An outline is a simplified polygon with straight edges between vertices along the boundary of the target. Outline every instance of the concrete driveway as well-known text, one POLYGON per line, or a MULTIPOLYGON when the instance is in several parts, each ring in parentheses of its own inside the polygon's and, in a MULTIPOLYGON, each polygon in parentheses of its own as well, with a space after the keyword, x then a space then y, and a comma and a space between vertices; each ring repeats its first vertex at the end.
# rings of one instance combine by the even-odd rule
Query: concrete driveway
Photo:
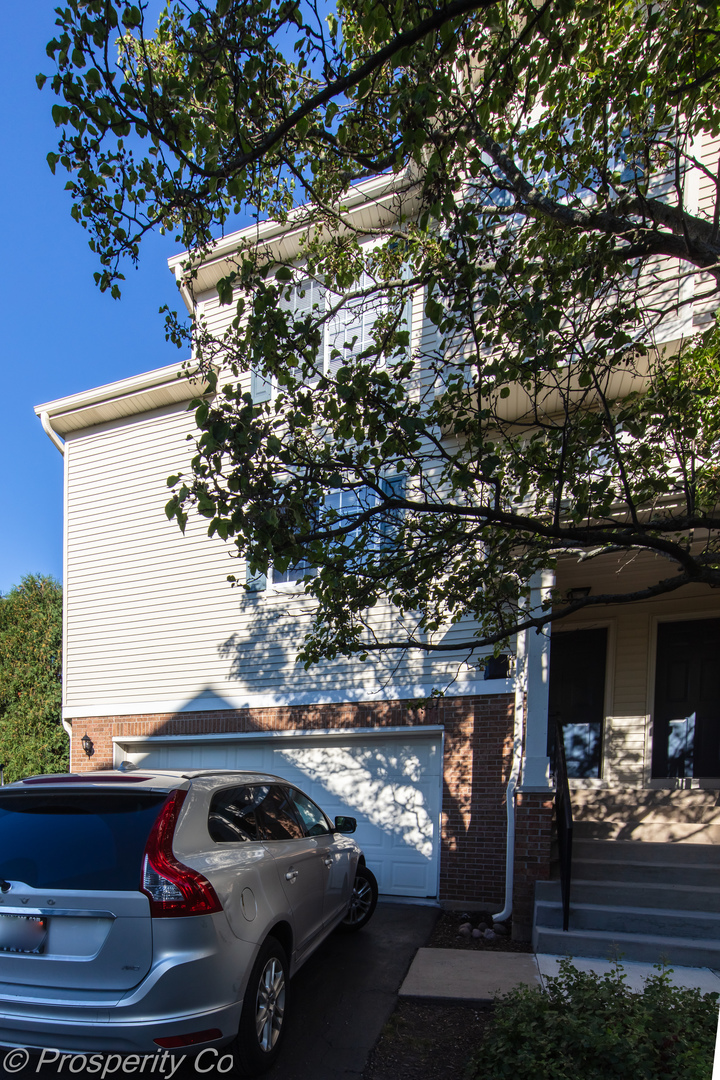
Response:
MULTIPOLYGON (((438 914, 436 908, 380 902, 368 927, 354 934, 334 933, 305 964, 290 985, 291 994, 284 1045, 277 1066, 266 1075, 267 1080, 357 1080, 361 1075, 368 1055, 397 1000, 397 993, 417 949, 426 943, 438 914)), ((189 1061, 173 1068, 174 1062, 159 1064, 151 1080, 204 1080, 215 1080, 227 1074, 206 1058, 201 1072, 189 1061)), ((16 1080, 69 1078, 68 1067, 49 1062, 38 1069, 38 1059, 32 1059, 24 1068, 3 1068, 4 1051, 0 1053, 0 1077, 16 1080)), ((132 1074, 123 1070, 119 1060, 104 1080, 131 1080, 132 1074)), ((78 1076, 90 1078, 90 1072, 71 1070, 78 1076)), ((95 1071, 92 1080, 103 1074, 95 1071)))

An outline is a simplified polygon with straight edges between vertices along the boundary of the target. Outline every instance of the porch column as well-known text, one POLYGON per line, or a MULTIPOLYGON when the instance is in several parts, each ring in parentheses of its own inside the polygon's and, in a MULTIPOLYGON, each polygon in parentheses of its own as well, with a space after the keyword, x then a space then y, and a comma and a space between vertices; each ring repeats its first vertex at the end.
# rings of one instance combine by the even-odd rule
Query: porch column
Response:
MULTIPOLYGON (((550 652, 550 626, 546 625, 539 633, 534 630, 526 631, 526 724, 521 791, 547 791, 552 789, 549 758, 547 752, 548 728, 548 707, 550 652)), ((546 570, 535 574, 531 581, 530 612, 540 613, 542 601, 548 596, 555 583, 554 571, 546 570)))

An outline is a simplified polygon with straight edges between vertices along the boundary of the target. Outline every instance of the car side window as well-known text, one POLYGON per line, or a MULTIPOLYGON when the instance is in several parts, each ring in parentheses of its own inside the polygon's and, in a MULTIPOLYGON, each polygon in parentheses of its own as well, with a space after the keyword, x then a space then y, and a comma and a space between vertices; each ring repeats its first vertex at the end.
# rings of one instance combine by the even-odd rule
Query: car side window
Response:
POLYGON ((292 789, 291 793, 293 802, 298 815, 304 826, 309 836, 329 835, 330 830, 326 816, 314 802, 297 789, 292 789))
POLYGON ((271 840, 277 840, 300 839, 304 837, 305 832, 294 806, 289 791, 279 785, 272 785, 262 803, 261 810, 264 839, 271 840))
POLYGON ((244 785, 218 791, 212 796, 208 820, 208 829, 211 839, 217 843, 234 842, 259 841, 262 837, 260 829, 258 807, 267 796, 270 789, 268 785, 256 786, 244 785))

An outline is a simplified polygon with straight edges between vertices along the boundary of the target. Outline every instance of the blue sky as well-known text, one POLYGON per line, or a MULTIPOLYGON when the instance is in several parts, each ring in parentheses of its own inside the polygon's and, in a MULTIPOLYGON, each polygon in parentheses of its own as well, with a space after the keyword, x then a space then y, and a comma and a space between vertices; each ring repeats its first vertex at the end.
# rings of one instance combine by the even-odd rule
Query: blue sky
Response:
POLYGON ((54 36, 56 0, 34 0, 21 4, 8 4, 4 11, 0 74, 2 167, 0 175, 4 254, 0 262, 0 283, 5 315, 0 344, 0 368, 4 390, 0 431, 0 592, 6 592, 27 573, 46 573, 62 579, 62 459, 33 413, 34 405, 181 360, 183 355, 165 341, 162 317, 157 312, 161 304, 182 305, 165 260, 178 249, 171 237, 158 237, 146 242, 139 271, 127 266, 122 300, 116 302, 96 289, 92 276, 96 266, 84 231, 70 217, 70 204, 60 169, 54 178, 45 162, 47 152, 56 148, 56 132, 49 113, 55 97, 48 86, 40 93, 34 80, 37 72, 53 73, 44 45, 54 36))

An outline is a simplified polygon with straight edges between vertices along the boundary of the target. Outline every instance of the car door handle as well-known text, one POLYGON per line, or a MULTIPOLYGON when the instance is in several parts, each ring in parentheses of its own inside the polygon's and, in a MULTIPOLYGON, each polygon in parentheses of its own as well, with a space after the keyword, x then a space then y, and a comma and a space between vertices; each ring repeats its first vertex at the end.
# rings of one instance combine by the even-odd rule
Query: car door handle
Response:
POLYGON ((285 875, 287 882, 294 883, 298 876, 298 870, 290 870, 285 875))

